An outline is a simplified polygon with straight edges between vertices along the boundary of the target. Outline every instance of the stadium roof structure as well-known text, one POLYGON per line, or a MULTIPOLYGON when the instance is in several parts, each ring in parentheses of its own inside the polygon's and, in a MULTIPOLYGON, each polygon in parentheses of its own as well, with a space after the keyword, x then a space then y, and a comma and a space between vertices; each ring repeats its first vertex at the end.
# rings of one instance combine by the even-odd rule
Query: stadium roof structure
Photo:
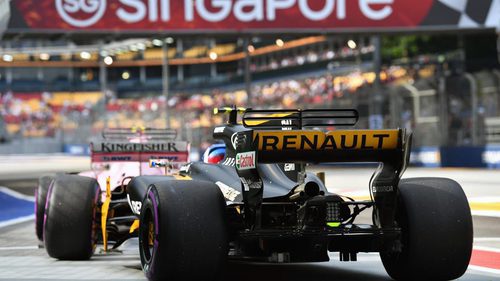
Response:
POLYGON ((500 30, 500 0, 486 0, 482 1, 468 0, 344 0, 262 0, 230 1, 206 0, 90 0, 39 0, 35 1, 9 0, 0 0, 0 33, 3 28, 7 37, 21 36, 52 38, 66 37, 87 39, 107 37, 114 40, 140 36, 150 36, 159 34, 180 36, 205 35, 223 35, 307 33, 323 34, 336 33, 385 33, 436 32, 463 30, 500 30))

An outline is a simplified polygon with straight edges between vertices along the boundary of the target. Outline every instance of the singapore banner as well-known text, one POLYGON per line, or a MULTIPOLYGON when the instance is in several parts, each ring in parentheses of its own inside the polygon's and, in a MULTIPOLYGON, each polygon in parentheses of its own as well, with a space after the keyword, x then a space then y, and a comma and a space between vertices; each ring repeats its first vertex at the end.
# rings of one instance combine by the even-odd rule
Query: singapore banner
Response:
POLYGON ((274 32, 278 31, 285 32, 318 31, 345 32, 361 30, 366 31, 404 31, 470 29, 500 28, 500 0, 320 0, 38 0, 34 1, 12 0, 10 8, 12 14, 8 29, 13 31, 26 30, 50 32, 79 31, 143 31, 194 32, 240 32, 251 31, 274 32))

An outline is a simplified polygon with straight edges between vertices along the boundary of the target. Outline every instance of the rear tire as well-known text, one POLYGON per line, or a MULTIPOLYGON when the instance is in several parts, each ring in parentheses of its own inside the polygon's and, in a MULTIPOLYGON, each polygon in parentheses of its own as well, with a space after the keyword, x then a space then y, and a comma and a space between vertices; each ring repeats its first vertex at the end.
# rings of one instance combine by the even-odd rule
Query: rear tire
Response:
POLYGON ((63 260, 85 260, 90 258, 94 251, 96 244, 96 216, 98 205, 98 196, 100 193, 99 185, 95 179, 87 177, 72 175, 61 175, 56 177, 48 192, 45 212, 44 231, 44 241, 47 252, 51 257, 63 260))
POLYGON ((397 211, 396 220, 398 224, 402 229, 402 252, 398 253, 385 252, 380 255, 387 273, 394 279, 399 280, 449 280, 458 278, 464 274, 468 266, 471 257, 473 238, 473 228, 470 208, 466 197, 460 185, 453 180, 442 178, 413 178, 401 180, 399 187, 399 206, 397 211))
POLYGON ((139 242, 141 261, 144 273, 149 280, 214 280, 222 268, 227 258, 228 248, 225 214, 225 201, 218 187, 212 183, 199 181, 164 181, 150 186, 142 205, 139 235, 139 242))
POLYGON ((43 241, 43 228, 45 208, 47 195, 48 190, 54 179, 54 176, 41 176, 38 181, 38 186, 35 192, 35 220, 36 234, 39 241, 43 241))

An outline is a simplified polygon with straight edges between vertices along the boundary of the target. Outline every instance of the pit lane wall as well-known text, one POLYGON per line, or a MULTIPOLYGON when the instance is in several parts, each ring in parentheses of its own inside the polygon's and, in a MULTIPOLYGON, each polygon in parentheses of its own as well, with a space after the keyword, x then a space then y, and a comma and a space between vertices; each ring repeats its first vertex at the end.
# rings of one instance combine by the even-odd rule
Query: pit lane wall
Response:
POLYGON ((34 138, 32 139, 25 138, 21 139, 10 140, 4 143, 0 144, 0 155, 23 154, 23 155, 36 154, 61 153, 63 145, 62 145, 61 141, 55 140, 51 138, 34 138))
POLYGON ((479 168, 491 168, 500 169, 500 145, 487 145, 485 146, 468 146, 446 147, 422 147, 413 149, 410 160, 412 165, 422 167, 456 167, 479 168))

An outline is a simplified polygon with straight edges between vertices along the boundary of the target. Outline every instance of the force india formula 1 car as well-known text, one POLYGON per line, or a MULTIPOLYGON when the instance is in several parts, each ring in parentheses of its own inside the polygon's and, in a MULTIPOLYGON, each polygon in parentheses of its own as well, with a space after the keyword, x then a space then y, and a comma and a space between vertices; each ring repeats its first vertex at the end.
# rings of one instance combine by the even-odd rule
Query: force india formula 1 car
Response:
POLYGON ((89 252, 88 245, 94 245, 96 241, 104 244, 105 251, 109 241, 115 249, 132 236, 137 236, 137 229, 139 225, 138 217, 141 207, 141 200, 131 200, 131 198, 141 198, 144 194, 135 194, 127 192, 126 186, 130 180, 140 175, 164 176, 173 172, 175 168, 187 163, 189 155, 189 144, 184 141, 176 141, 176 132, 172 130, 137 128, 130 129, 108 129, 104 131, 101 138, 91 143, 91 170, 74 175, 45 176, 40 178, 36 194, 36 233, 39 240, 45 242, 46 249, 51 256, 67 259, 81 259, 90 257, 93 250, 89 252), (89 238, 89 230, 92 234, 92 239, 89 238), (72 242, 77 243, 72 245, 64 244, 72 242), (102 229, 98 236, 96 230, 102 229), (65 229, 56 229, 63 225, 65 229), (74 235, 75 239, 69 238, 74 235))
POLYGON ((142 175, 133 178, 108 196, 100 195, 105 189, 93 178, 66 175, 54 178, 48 192, 43 229, 46 249, 50 256, 61 259, 88 259, 92 254, 97 242, 106 242, 106 235, 116 244, 137 234, 143 271, 150 280, 209 280, 217 278, 228 259, 251 260, 267 262, 320 262, 329 260, 328 252, 338 252, 341 261, 356 261, 358 252, 379 252, 384 266, 391 277, 397 280, 447 280, 460 277, 466 270, 471 256, 473 235, 470 209, 462 188, 453 180, 441 178, 422 178, 400 179, 409 162, 411 136, 403 130, 337 130, 325 132, 316 129, 331 127, 342 128, 355 125, 359 116, 355 110, 283 110, 265 111, 224 108, 217 111, 230 115, 228 124, 215 128, 213 136, 226 144, 226 158, 219 164, 191 163, 182 168, 177 175, 142 175), (380 162, 368 185, 373 200, 357 201, 328 192, 320 175, 305 172, 305 164, 328 162, 380 162), (356 224, 357 215, 369 209, 372 213, 372 224, 356 224), (122 230, 115 228, 122 219, 130 223, 122 230), (97 235, 100 225, 105 225, 104 235, 97 235), (138 230, 134 226, 134 219, 139 219, 138 230), (238 122, 238 114, 242 112, 242 121, 238 122), (108 214, 105 206, 110 201, 108 214), (131 214, 133 219, 122 214, 131 214))

